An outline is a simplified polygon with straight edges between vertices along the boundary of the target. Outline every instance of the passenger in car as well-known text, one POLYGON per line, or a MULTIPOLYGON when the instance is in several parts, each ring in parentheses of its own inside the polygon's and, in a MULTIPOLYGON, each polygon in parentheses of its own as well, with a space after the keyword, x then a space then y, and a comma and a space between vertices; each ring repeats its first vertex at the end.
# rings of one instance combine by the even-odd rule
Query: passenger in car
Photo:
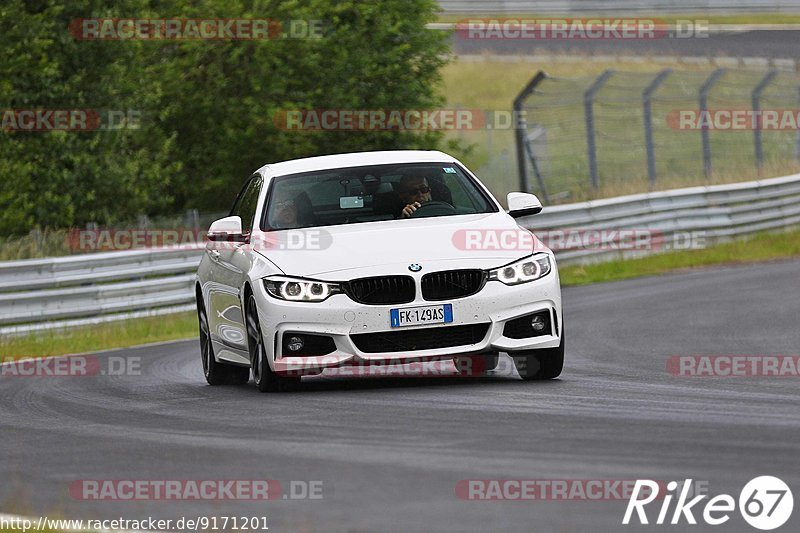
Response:
POLYGON ((310 202, 305 192, 297 194, 287 191, 279 191, 271 204, 271 211, 269 219, 269 225, 274 229, 290 229, 307 226, 312 223, 312 210, 310 202))

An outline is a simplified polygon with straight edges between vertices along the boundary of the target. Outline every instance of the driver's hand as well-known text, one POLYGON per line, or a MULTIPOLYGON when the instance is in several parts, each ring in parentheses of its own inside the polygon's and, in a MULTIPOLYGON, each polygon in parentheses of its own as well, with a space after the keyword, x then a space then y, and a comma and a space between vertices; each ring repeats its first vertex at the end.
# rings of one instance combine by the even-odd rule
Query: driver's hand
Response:
POLYGON ((407 218, 411 216, 421 205, 419 202, 414 202, 413 204, 409 204, 404 207, 401 214, 403 218, 407 218))

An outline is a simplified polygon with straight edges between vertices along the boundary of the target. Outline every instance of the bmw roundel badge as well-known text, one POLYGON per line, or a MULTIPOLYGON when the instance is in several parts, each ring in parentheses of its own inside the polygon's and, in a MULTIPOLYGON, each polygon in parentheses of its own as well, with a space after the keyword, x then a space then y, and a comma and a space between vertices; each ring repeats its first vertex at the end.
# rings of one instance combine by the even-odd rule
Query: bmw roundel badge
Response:
POLYGON ((413 272, 418 272, 422 270, 422 266, 416 263, 413 263, 408 266, 408 269, 413 272))

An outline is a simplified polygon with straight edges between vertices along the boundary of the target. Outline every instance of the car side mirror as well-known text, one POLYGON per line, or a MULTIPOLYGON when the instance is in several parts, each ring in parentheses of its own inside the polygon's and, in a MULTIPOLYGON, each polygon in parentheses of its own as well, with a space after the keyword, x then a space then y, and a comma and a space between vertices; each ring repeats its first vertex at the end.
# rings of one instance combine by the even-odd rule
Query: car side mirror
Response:
POLYGON ((527 193, 512 192, 507 195, 508 213, 511 217, 518 218, 524 216, 539 214, 542 211, 543 207, 540 201, 536 195, 527 193))
POLYGON ((244 239, 242 228, 242 222, 240 217, 235 215, 216 220, 210 225, 207 236, 209 241, 219 242, 224 241, 232 241, 239 242, 244 239))

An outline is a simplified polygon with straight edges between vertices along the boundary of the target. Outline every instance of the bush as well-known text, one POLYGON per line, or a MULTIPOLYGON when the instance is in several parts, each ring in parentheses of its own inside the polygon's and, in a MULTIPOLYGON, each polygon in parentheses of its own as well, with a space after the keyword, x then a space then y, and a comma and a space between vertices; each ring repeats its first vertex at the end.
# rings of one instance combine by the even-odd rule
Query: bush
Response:
POLYGON ((195 208, 206 211, 226 209, 243 181, 263 163, 313 155, 377 149, 436 148, 442 140, 438 132, 379 131, 363 132, 296 132, 279 129, 273 118, 282 110, 335 108, 354 109, 424 109, 442 104, 435 87, 447 49, 445 34, 424 29, 437 10, 434 0, 336 1, 321 0, 269 2, 270 10, 257 9, 263 2, 121 0, 116 2, 82 0, 6 1, 0 9, 0 109, 108 109, 141 111, 141 128, 90 132, 1 132, 0 158, 0 233, 21 234, 34 227, 69 227, 92 221, 105 225, 145 214, 152 216, 195 208), (324 21, 322 38, 224 41, 76 40, 68 31, 71 20, 92 17, 294 19, 324 21))

